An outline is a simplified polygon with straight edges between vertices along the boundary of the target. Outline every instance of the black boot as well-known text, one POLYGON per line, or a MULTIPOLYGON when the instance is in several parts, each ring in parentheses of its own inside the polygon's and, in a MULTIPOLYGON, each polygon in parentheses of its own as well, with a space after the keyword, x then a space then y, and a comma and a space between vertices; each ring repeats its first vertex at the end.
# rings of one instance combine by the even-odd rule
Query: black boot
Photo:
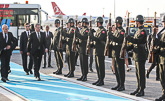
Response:
POLYGON ((87 76, 83 76, 82 81, 87 81, 87 76))
POLYGON ((104 85, 104 81, 102 80, 100 80, 96 85, 96 86, 100 86, 104 85))
POLYGON ((64 75, 64 77, 66 77, 71 73, 69 72, 68 74, 64 75))
POLYGON ((60 69, 57 73, 56 71, 56 75, 61 75, 62 73, 62 71, 60 69))
POLYGON ((96 85, 100 80, 99 78, 96 82, 92 83, 92 85, 96 85))
POLYGON ((72 71, 67 77, 69 78, 74 77, 74 73, 72 71))
POLYGON ((59 69, 56 71, 52 73, 55 74, 60 71, 59 70, 59 69))
POLYGON ((150 73, 147 69, 146 78, 149 78, 149 75, 150 73))
POLYGON ((144 90, 140 90, 136 95, 138 97, 144 96, 144 90))
POLYGON ((119 88, 119 84, 116 86, 111 88, 111 90, 117 90, 119 88))
POLYGON ((125 89, 125 87, 123 86, 121 86, 117 88, 117 91, 124 91, 125 89))
POLYGON ((134 92, 130 93, 130 95, 134 95, 138 93, 139 89, 137 88, 134 92))
POLYGON ((156 101, 160 101, 165 100, 165 94, 164 94, 159 98, 154 100, 156 101))
POLYGON ((82 75, 81 77, 76 80, 81 81, 83 77, 82 75))

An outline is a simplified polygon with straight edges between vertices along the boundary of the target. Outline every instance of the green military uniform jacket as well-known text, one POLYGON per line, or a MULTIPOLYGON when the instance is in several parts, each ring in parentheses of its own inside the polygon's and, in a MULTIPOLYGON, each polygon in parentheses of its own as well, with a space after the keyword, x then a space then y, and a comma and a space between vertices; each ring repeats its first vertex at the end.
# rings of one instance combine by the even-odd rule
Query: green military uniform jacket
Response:
POLYGON ((79 40, 79 53, 82 54, 86 54, 86 48, 88 36, 89 30, 86 26, 84 27, 79 31, 81 32, 77 34, 77 36, 79 40))
POLYGON ((53 39, 51 47, 53 48, 53 50, 57 51, 58 43, 59 43, 60 31, 61 28, 60 27, 56 29, 53 36, 54 36, 53 39))
MULTIPOLYGON (((72 48, 73 37, 75 32, 75 30, 77 31, 79 31, 75 29, 77 28, 73 27, 72 27, 65 33, 64 37, 65 35, 66 43, 66 52, 70 52, 72 48)), ((77 33, 79 32, 76 32, 77 33)))
POLYGON ((96 50, 95 51, 95 55, 100 56, 104 56, 104 52, 106 40, 107 33, 105 28, 102 26, 101 25, 97 31, 96 30, 96 35, 95 36, 91 36, 91 37, 94 42, 94 46, 96 50))
POLYGON ((117 28, 117 29, 114 33, 113 35, 112 32, 109 32, 109 37, 111 41, 112 39, 112 46, 113 44, 112 51, 112 57, 120 57, 120 52, 122 45, 124 37, 125 29, 124 31, 123 27, 121 27, 117 28))
POLYGON ((159 46, 160 51, 159 52, 159 64, 163 64, 164 66, 165 62, 165 31, 164 34, 163 32, 159 41, 159 39, 155 39, 155 45, 159 46))
POLYGON ((129 47, 133 48, 133 57, 134 61, 138 61, 145 60, 147 59, 147 55, 145 47, 146 42, 147 38, 147 34, 143 27, 144 26, 140 26, 136 32, 134 36, 134 37, 129 36, 128 35, 127 40, 133 44, 133 45, 129 47))

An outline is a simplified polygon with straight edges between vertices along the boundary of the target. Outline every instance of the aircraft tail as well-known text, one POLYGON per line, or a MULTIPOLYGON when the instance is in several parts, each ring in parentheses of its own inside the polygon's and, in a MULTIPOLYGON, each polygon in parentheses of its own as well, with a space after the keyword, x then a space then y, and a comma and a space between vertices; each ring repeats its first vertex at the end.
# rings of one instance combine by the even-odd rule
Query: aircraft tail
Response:
POLYGON ((52 5, 54 12, 55 15, 65 15, 60 9, 55 2, 51 2, 52 4, 52 5))

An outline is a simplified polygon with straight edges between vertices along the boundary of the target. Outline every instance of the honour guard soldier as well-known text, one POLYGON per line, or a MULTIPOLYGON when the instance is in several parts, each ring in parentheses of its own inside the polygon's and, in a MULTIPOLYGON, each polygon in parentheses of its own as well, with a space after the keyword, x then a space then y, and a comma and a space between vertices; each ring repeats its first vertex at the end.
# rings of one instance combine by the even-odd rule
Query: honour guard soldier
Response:
POLYGON ((122 25, 123 19, 121 17, 117 17, 115 20, 115 25, 116 29, 114 33, 112 35, 112 32, 109 32, 109 37, 111 41, 112 39, 112 58, 114 63, 113 64, 115 69, 115 73, 117 82, 117 86, 110 89, 114 90, 121 91, 125 90, 125 85, 124 87, 125 79, 125 72, 124 59, 120 59, 119 56, 120 58, 120 52, 122 45, 124 37, 125 30, 123 29, 122 25))
MULTIPOLYGON (((163 93, 161 97, 157 99, 154 100, 157 101, 164 101, 165 99, 165 32, 160 35, 162 36, 158 35, 154 36, 155 38, 155 39, 154 43, 156 47, 159 46, 160 47, 159 58, 159 63, 160 77, 160 82, 162 87, 162 91, 163 93)), ((162 22, 164 27, 163 30, 165 30, 165 14, 162 18, 162 22)))
POLYGON ((76 80, 87 81, 88 67, 88 55, 86 53, 86 49, 87 41, 89 30, 87 27, 88 19, 87 18, 83 18, 81 22, 82 24, 82 30, 81 28, 80 33, 77 34, 77 36, 79 39, 79 47, 80 61, 82 76, 81 77, 76 80))
POLYGON ((147 58, 146 51, 145 47, 147 38, 147 34, 144 28, 143 29, 143 25, 144 19, 142 15, 137 15, 135 22, 136 21, 137 28, 138 26, 138 32, 137 30, 134 36, 134 37, 129 36, 129 34, 126 38, 127 40, 133 44, 132 46, 131 44, 131 46, 127 48, 127 50, 132 49, 133 49, 133 59, 135 62, 136 75, 137 79, 137 89, 133 92, 129 94, 132 95, 136 95, 137 97, 144 96, 144 90, 146 86, 145 73, 145 63, 147 58))
POLYGON ((68 21, 69 25, 70 23, 70 28, 69 29, 64 35, 66 38, 66 53, 68 62, 69 72, 69 73, 63 76, 68 77, 74 77, 75 65, 75 53, 76 52, 72 51, 72 47, 73 37, 76 32, 77 34, 78 28, 77 30, 74 26, 74 22, 75 22, 73 18, 69 18, 68 21))
POLYGON ((107 34, 105 33, 107 33, 105 28, 102 26, 103 22, 103 18, 102 17, 98 17, 96 20, 96 22, 98 29, 96 32, 95 37, 92 32, 91 34, 90 32, 90 36, 93 41, 95 49, 95 59, 96 67, 98 78, 98 80, 94 83, 92 83, 93 85, 100 86, 104 85, 105 69, 105 60, 104 51, 106 39, 107 34))
POLYGON ((63 59, 63 54, 62 49, 60 49, 58 45, 59 45, 60 36, 61 30, 60 25, 60 21, 61 20, 57 19, 55 21, 55 27, 58 29, 55 30, 53 39, 52 46, 50 47, 52 47, 54 51, 54 55, 56 60, 56 63, 58 68, 59 69, 55 72, 52 73, 58 75, 62 74, 63 62, 62 63, 63 59))

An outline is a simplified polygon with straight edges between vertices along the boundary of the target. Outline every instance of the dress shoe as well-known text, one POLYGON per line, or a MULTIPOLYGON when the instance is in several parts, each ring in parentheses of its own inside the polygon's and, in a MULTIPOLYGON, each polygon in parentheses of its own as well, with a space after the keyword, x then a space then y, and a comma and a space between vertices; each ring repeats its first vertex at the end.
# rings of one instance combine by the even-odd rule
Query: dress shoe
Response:
POLYGON ((69 77, 67 76, 71 73, 69 72, 68 74, 64 75, 64 77, 69 77))
POLYGON ((83 77, 82 75, 81 77, 76 80, 81 81, 83 77))
POLYGON ((53 72, 53 74, 55 74, 60 70, 56 70, 58 71, 53 72))
POLYGON ((31 73, 29 74, 33 74, 32 70, 28 71, 31 73))
POLYGON ((140 91, 135 95, 138 97, 144 96, 144 91, 140 91))
POLYGON ((158 77, 156 77, 156 81, 160 81, 160 78, 158 77))
POLYGON ((125 87, 123 86, 119 86, 121 87, 117 88, 117 91, 124 91, 125 89, 125 87))
POLYGON ((91 71, 89 72, 93 72, 93 69, 92 68, 88 69, 91 71))
POLYGON ((98 79, 96 82, 92 83, 92 85, 96 85, 99 81, 98 79))
POLYGON ((150 73, 147 69, 146 78, 149 78, 149 75, 150 73))
POLYGON ((157 101, 162 101, 163 100, 164 101, 165 99, 165 95, 163 95, 159 98, 154 100, 157 101))
POLYGON ((7 79, 6 77, 6 81, 9 81, 8 77, 7 79))
POLYGON ((6 78, 2 77, 1 80, 4 82, 6 82, 6 78))
POLYGON ((112 90, 117 90, 119 87, 119 85, 116 86, 112 88, 110 89, 112 90))
POLYGON ((57 73, 56 71, 56 75, 61 75, 62 73, 62 71, 58 71, 57 73))
POLYGON ((130 95, 134 95, 138 93, 139 89, 137 88, 134 92, 130 93, 130 95))
POLYGON ((87 76, 83 76, 82 81, 87 81, 87 76))
POLYGON ((41 68, 46 68, 46 66, 45 66, 41 68))
POLYGON ((50 65, 47 67, 52 68, 54 68, 50 65))
POLYGON ((131 71, 132 69, 131 68, 127 68, 127 72, 131 71))
POLYGON ((41 81, 40 77, 37 77, 37 81, 41 81))
POLYGON ((96 86, 100 86, 104 85, 104 81, 100 80, 96 85, 96 86))
POLYGON ((29 75, 28 71, 27 73, 26 71, 26 75, 29 75))
POLYGON ((74 73, 70 73, 67 77, 69 78, 74 77, 74 73))

